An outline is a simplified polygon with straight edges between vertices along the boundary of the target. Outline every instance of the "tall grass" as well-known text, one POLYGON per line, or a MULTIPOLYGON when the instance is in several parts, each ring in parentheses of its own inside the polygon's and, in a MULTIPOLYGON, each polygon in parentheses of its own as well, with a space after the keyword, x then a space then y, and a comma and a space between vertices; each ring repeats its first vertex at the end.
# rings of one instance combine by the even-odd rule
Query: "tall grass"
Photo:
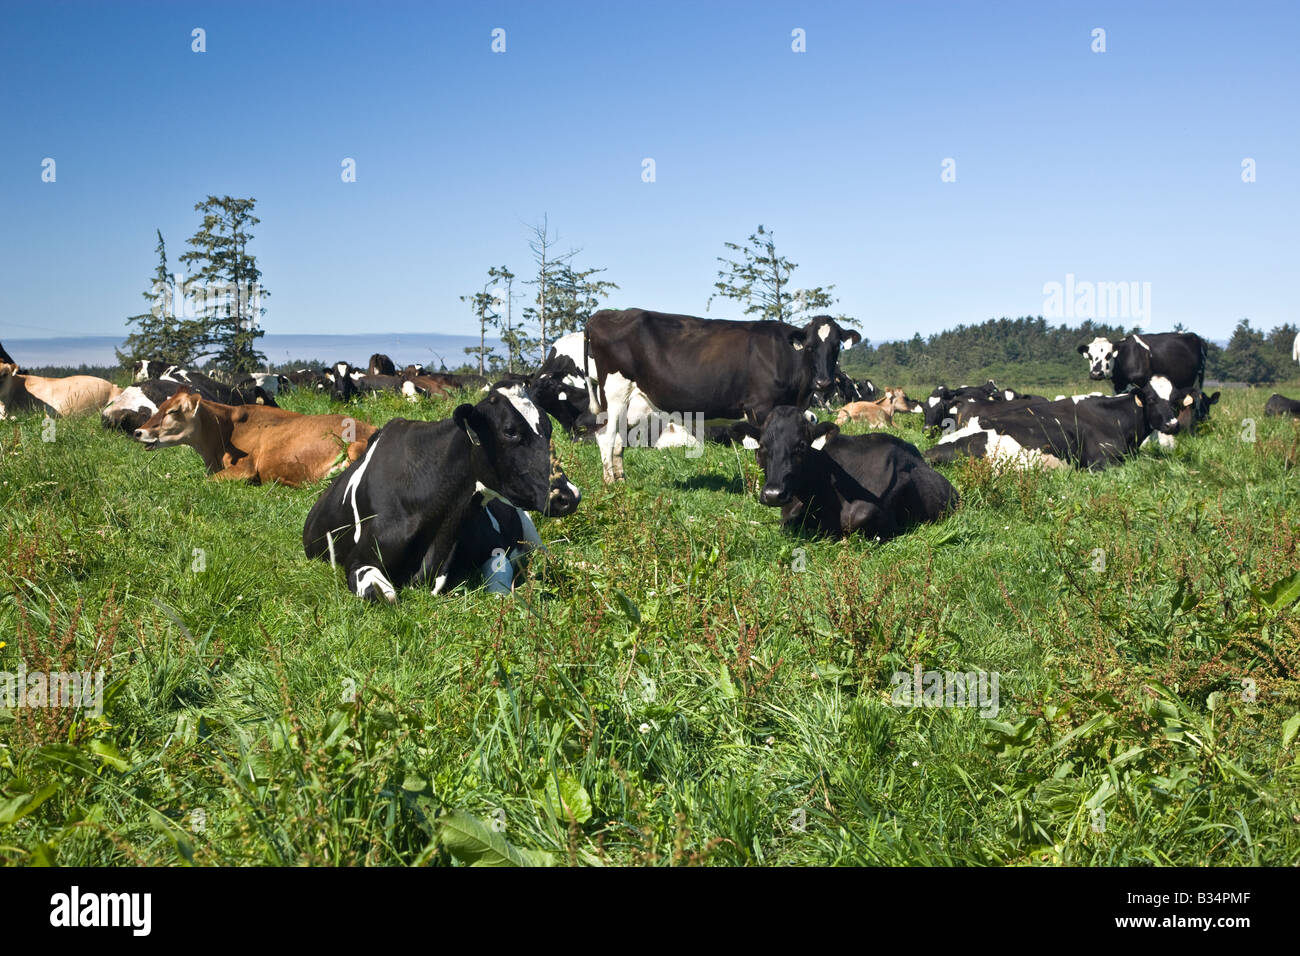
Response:
MULTIPOLYGON (((295 489, 209 482, 191 449, 147 451, 89 418, 59 420, 54 442, 43 442, 39 416, 0 427, 0 671, 103 665, 109 674, 104 713, 0 711, 0 861, 9 863, 388 864, 499 862, 567 864, 1294 864, 1300 860, 1300 717, 1300 425, 1262 417, 1263 392, 1227 391, 1209 424, 1169 454, 1148 453, 1107 473, 995 473, 979 461, 946 470, 964 497, 958 513, 887 544, 790 537, 754 494, 760 475, 751 452, 712 446, 702 458, 630 449, 625 486, 602 488, 596 446, 555 439, 558 455, 585 498, 574 516, 538 522, 550 552, 534 560, 526 586, 511 599, 462 590, 440 597, 409 589, 396 607, 360 604, 328 566, 302 557, 301 524, 323 486, 295 489), (890 680, 920 663, 926 670, 997 672, 1000 712, 895 705, 890 680)), ((384 396, 360 404, 361 418, 446 417, 454 401, 415 406, 384 396)), ((323 397, 291 393, 281 404, 302 411, 325 411, 323 397)), ((900 415, 902 434, 925 447, 918 422, 900 415)))

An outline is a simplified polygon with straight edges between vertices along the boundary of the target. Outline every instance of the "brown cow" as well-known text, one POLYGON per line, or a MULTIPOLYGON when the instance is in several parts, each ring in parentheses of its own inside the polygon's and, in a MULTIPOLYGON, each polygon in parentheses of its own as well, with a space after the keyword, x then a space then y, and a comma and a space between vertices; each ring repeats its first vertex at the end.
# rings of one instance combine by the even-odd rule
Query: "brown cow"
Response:
POLYGON ((42 410, 49 414, 67 415, 88 411, 96 411, 121 393, 121 389, 112 383, 97 377, 82 375, 54 378, 21 374, 15 364, 0 362, 0 419, 12 413, 33 410, 42 410))
POLYGON ((163 402, 156 413, 132 434, 149 449, 186 443, 197 450, 206 464, 208 473, 217 479, 243 479, 251 483, 276 482, 294 487, 328 477, 363 455, 375 426, 343 415, 304 415, 279 408, 257 405, 231 406, 205 400, 185 387, 163 402))
POLYGON ((838 413, 835 422, 839 426, 851 421, 864 422, 873 427, 887 427, 892 425, 892 417, 895 412, 912 412, 914 404, 905 395, 902 389, 886 389, 881 398, 871 402, 855 402, 846 404, 838 413))

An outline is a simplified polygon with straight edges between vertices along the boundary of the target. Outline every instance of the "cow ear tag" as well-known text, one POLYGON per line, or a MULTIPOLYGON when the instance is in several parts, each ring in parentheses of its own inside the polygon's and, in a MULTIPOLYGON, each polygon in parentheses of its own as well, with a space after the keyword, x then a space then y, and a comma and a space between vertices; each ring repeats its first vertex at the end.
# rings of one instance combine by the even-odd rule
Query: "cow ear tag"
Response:
POLYGON ((1183 404, 1184 408, 1193 404, 1193 398, 1190 394, 1185 397, 1183 404))
POLYGON ((472 444, 476 446, 481 446, 481 442, 473 428, 466 423, 464 427, 466 433, 472 444))
POLYGON ((1135 393, 1134 397, 1136 403, 1138 407, 1143 407, 1143 403, 1141 399, 1135 393))

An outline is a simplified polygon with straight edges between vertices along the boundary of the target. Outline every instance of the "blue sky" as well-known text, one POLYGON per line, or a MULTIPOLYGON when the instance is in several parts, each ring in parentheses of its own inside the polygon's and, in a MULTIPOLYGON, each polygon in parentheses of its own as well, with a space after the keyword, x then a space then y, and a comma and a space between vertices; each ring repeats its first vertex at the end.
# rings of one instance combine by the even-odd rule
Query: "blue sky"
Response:
POLYGON ((1150 282, 1150 330, 1182 324, 1221 339, 1243 315, 1264 328, 1297 319, 1300 200, 1300 4, 859 3, 36 3, 4 3, 0 20, 0 338, 123 333, 154 268, 155 227, 161 228, 174 261, 199 222, 192 205, 209 193, 256 197, 261 222, 254 245, 271 296, 263 326, 271 333, 471 332, 474 323, 457 297, 480 287, 490 264, 528 272, 527 226, 547 214, 562 246, 621 285, 608 304, 736 318, 741 309, 721 301, 705 314, 724 240, 741 241, 761 222, 775 232, 779 250, 800 264, 795 285, 836 283, 837 309, 858 318, 874 342, 998 316, 1042 313, 1048 281, 1150 282), (192 28, 206 29, 207 53, 191 52, 192 28), (343 158, 357 160, 357 183, 340 181, 343 158), (56 159, 57 182, 41 182, 43 158, 56 159), (806 53, 791 52, 792 29, 806 30, 806 53), (506 53, 490 51, 495 27, 506 29, 506 53), (1255 159, 1257 182, 1241 182, 1245 157, 1255 159), (941 182, 941 163, 955 159, 956 182, 941 182), (656 160, 656 182, 641 181, 645 157, 656 160), (1106 53, 1091 51, 1096 27, 1106 30, 1106 53))

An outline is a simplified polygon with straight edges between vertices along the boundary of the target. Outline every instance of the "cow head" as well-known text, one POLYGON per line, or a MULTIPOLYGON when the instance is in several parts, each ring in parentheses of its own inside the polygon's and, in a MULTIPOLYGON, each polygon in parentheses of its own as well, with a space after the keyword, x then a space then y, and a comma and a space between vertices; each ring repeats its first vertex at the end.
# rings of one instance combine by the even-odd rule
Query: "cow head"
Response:
POLYGON ((1108 339, 1104 337, 1097 337, 1090 343, 1078 345, 1078 352, 1086 357, 1089 364, 1089 375, 1091 380, 1103 380, 1111 377, 1117 352, 1115 345, 1108 339))
POLYGON ((487 397, 475 405, 463 404, 454 409, 453 419, 485 456, 493 491, 518 507, 558 517, 572 513, 580 503, 581 493, 566 477, 550 450, 551 420, 538 408, 522 385, 507 385, 491 388, 487 397))
MULTIPOLYGON (((1179 430, 1180 424, 1178 411, 1170 400, 1163 397, 1148 383, 1132 391, 1134 397, 1145 416, 1146 422, 1151 430, 1173 435, 1179 430)), ((1188 403, 1191 404, 1191 396, 1187 395, 1188 403)))
POLYGON ((150 449, 188 443, 194 435, 198 410, 201 404, 200 395, 183 386, 161 404, 153 415, 133 432, 133 437, 150 449))
POLYGON ((17 364, 7 363, 0 363, 0 403, 8 402, 10 399, 6 397, 13 389, 19 370, 17 364))
POLYGON ((1197 425, 1209 417, 1210 407, 1218 402, 1221 393, 1217 391, 1211 395, 1207 395, 1199 389, 1194 387, 1187 389, 1175 389, 1169 399, 1177 414, 1180 431, 1194 433, 1197 425))
POLYGON ((953 391, 945 386, 939 385, 933 390, 922 408, 924 425, 929 429, 936 429, 941 427, 943 420, 949 413, 950 404, 954 396, 953 391))
POLYGON ((767 416, 761 429, 747 422, 738 423, 732 427, 732 436, 739 441, 749 438, 757 441, 756 458, 765 475, 765 482, 759 496, 760 503, 769 506, 783 506, 806 488, 814 472, 812 459, 821 454, 820 450, 826 441, 833 439, 840 431, 836 425, 829 423, 812 424, 794 406, 777 406, 767 416))
POLYGON ((332 368, 325 374, 326 383, 331 400, 343 402, 347 402, 359 394, 355 376, 358 371, 346 362, 336 362, 332 368))
POLYGON ((837 370, 839 354, 842 347, 851 347, 861 341, 861 333, 841 328, 830 315, 815 316, 804 329, 793 331, 789 339, 795 349, 803 351, 805 360, 812 372, 813 387, 820 390, 828 389, 834 382, 837 370))

